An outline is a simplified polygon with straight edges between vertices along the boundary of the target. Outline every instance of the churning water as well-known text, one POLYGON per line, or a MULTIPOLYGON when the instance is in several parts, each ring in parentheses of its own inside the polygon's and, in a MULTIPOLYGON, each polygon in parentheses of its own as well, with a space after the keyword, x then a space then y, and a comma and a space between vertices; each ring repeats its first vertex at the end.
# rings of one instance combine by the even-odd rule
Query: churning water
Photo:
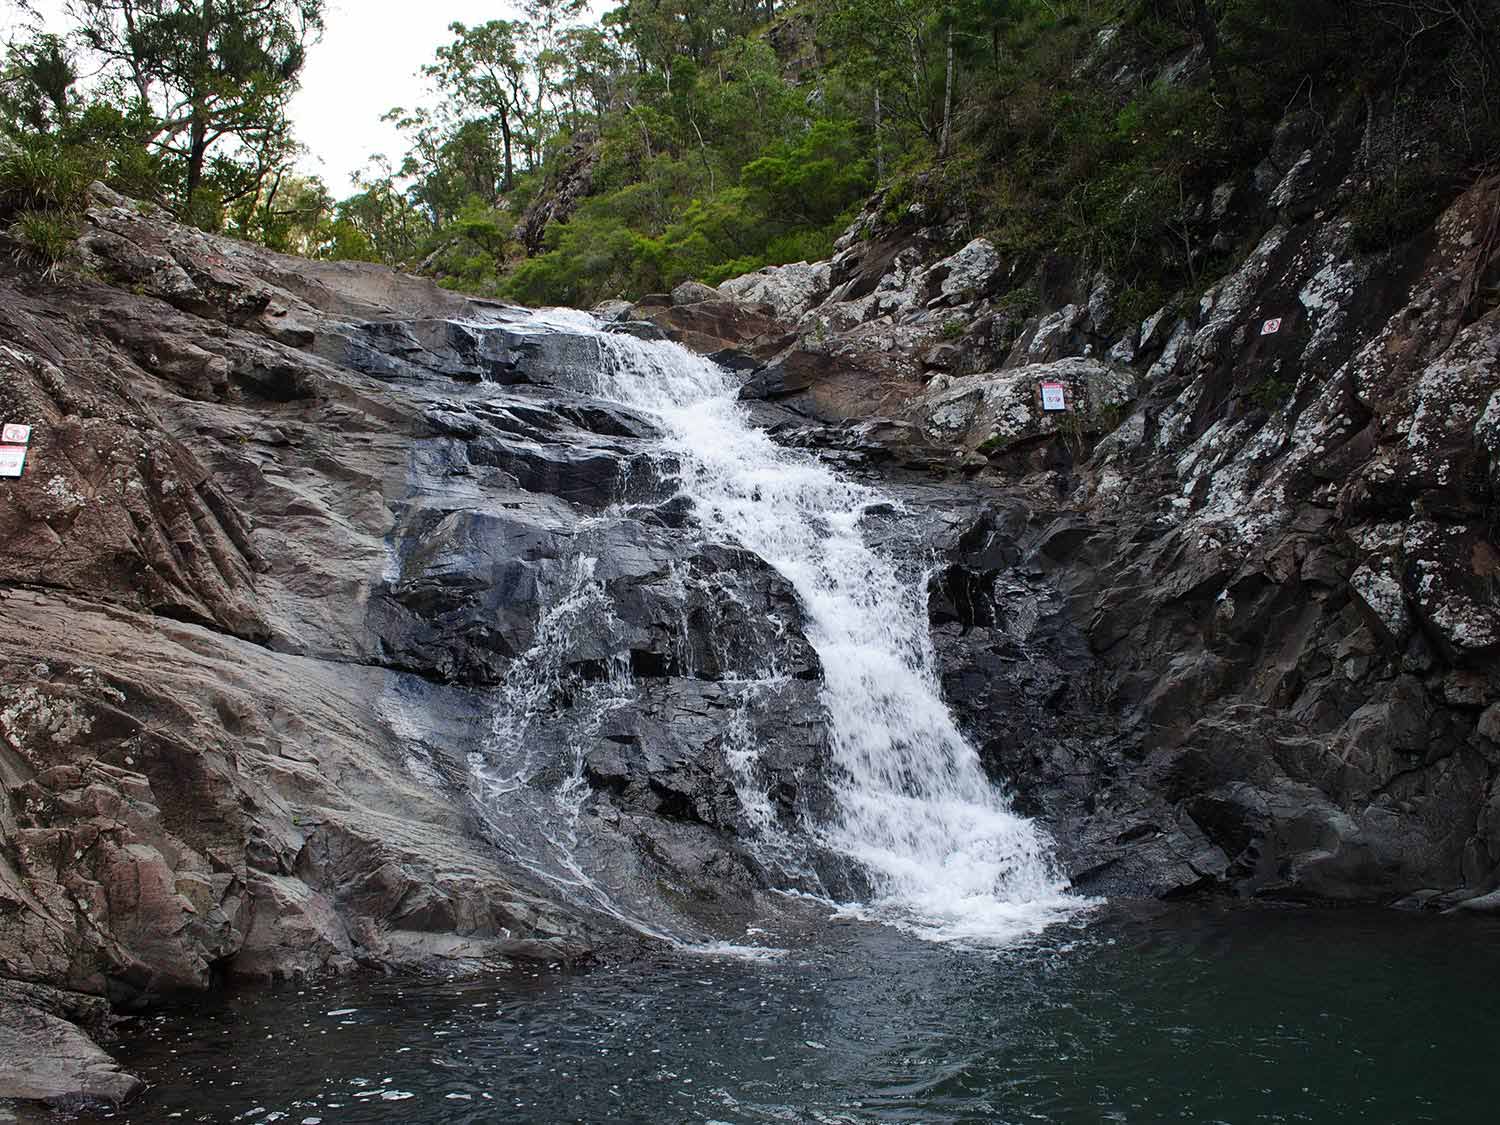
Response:
MULTIPOLYGON (((807 636, 823 664, 822 698, 829 719, 837 814, 829 823, 807 825, 812 840, 859 863, 875 891, 869 902, 837 904, 846 914, 892 924, 932 940, 995 943, 1037 931, 1080 908, 1049 859, 1049 841, 1037 825, 1013 812, 1003 794, 989 781, 942 699, 933 666, 923 575, 903 576, 894 561, 872 547, 861 525, 869 509, 892 506, 888 497, 845 478, 809 453, 780 447, 750 423, 730 373, 677 345, 603 332, 586 314, 550 309, 534 317, 533 327, 591 336, 598 348, 595 394, 655 419, 660 428, 659 463, 691 507, 703 535, 756 553, 793 585, 805 612, 807 636)), ((505 721, 525 725, 524 707, 505 721)))

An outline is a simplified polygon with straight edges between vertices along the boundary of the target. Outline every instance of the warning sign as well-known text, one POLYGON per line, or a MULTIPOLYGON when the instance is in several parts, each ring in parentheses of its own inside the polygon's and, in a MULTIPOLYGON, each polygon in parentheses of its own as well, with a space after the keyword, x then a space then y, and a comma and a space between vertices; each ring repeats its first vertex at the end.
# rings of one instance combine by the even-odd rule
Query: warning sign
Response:
POLYGON ((1282 318, 1274 318, 1264 321, 1260 335, 1264 336, 1276 334, 1280 332, 1283 322, 1282 318))
POLYGON ((30 425, 12 424, 5 424, 0 430, 0 443, 7 444, 28 445, 31 431, 30 425))
POLYGON ((27 452, 26 445, 0 445, 0 478, 14 478, 22 475, 27 452))
POLYGON ((1066 397, 1066 391, 1064 385, 1059 383, 1042 383, 1041 387, 1042 407, 1045 412, 1061 412, 1067 410, 1066 397))

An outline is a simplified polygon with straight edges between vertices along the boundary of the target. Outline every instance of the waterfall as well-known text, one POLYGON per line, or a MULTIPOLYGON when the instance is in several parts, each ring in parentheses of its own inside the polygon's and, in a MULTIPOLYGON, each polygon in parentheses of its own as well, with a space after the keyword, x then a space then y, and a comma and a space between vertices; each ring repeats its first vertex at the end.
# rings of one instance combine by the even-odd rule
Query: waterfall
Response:
POLYGON ((931 646, 924 579, 903 579, 894 561, 869 544, 862 526, 867 510, 892 510, 891 498, 846 478, 809 453, 782 447, 751 424, 730 373, 676 345, 605 332, 586 314, 551 309, 534 315, 533 327, 592 337, 598 345, 597 396, 654 418, 660 428, 659 459, 707 538, 754 552, 792 584, 804 609, 806 634, 823 664, 822 700, 829 720, 836 813, 829 822, 807 826, 818 843, 859 863, 874 889, 869 902, 837 904, 844 915, 893 924, 929 940, 1002 941, 1037 930, 1078 910, 1050 858, 1050 843, 1039 826, 1016 814, 988 778, 941 697, 931 646))

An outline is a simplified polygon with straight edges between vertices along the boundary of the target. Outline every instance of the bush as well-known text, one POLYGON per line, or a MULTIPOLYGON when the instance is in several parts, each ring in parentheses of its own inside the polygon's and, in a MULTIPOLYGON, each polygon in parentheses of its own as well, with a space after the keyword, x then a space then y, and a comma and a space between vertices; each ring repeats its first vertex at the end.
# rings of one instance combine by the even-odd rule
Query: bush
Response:
POLYGON ((1434 184, 1390 184, 1362 198, 1354 209, 1350 243, 1353 248, 1363 253, 1378 253, 1399 246, 1421 231, 1427 228, 1443 207, 1446 197, 1438 192, 1434 184))
POLYGON ((93 170, 76 154, 47 137, 23 139, 0 158, 0 215, 16 215, 26 212, 53 211, 70 214, 80 212, 86 204, 88 187, 94 177, 93 170))
POLYGON ((10 228, 9 235, 17 245, 16 255, 17 259, 41 268, 47 277, 53 277, 64 263, 72 256, 78 229, 73 219, 69 216, 57 213, 31 210, 21 213, 10 228))
POLYGON ((1273 375, 1261 380, 1249 389, 1247 393, 1249 400, 1257 406, 1268 411, 1274 412, 1291 399, 1295 391, 1294 383, 1273 375))
POLYGON ((161 183, 163 172, 161 159, 140 146, 125 146, 113 154, 106 180, 109 186, 125 195, 135 199, 159 202, 162 195, 161 183))

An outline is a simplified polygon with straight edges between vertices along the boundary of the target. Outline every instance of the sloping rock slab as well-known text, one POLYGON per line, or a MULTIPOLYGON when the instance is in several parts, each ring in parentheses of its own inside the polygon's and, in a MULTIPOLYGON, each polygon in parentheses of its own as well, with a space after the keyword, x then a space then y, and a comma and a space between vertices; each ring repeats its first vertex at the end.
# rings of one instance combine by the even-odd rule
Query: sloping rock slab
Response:
POLYGON ((145 1082, 121 1069, 112 1058, 71 1023, 33 1007, 0 1000, 0 1099, 47 1102, 77 1108, 90 1103, 120 1105, 145 1089, 145 1082))

